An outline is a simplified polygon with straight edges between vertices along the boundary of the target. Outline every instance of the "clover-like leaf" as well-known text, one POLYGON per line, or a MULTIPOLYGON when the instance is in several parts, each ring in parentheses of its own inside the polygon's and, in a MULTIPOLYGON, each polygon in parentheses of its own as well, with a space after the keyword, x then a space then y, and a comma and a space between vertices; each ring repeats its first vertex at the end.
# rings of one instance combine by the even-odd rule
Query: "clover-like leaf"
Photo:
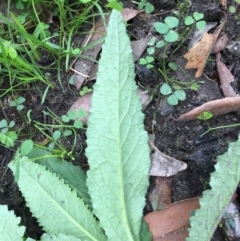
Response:
POLYGON ((196 21, 200 20, 204 18, 204 14, 203 13, 195 12, 194 11, 193 16, 196 21))
POLYGON ((179 23, 179 19, 175 17, 169 16, 170 17, 166 17, 164 20, 164 21, 169 28, 173 28, 177 27, 179 23))
POLYGON ((162 34, 166 34, 169 30, 170 29, 169 26, 168 27, 165 23, 159 22, 155 22, 154 25, 155 30, 159 33, 162 34))
POLYGON ((197 30, 198 29, 199 30, 203 29, 206 25, 206 21, 203 20, 196 23, 197 30))
POLYGON ((164 95, 168 95, 172 93, 172 90, 170 86, 166 83, 165 83, 161 86, 160 91, 160 93, 164 95))
POLYGON ((184 101, 186 98, 186 92, 184 90, 180 89, 181 90, 176 90, 174 93, 174 94, 177 98, 179 100, 184 101))
POLYGON ((173 30, 171 30, 166 34, 164 36, 165 41, 170 43, 175 42, 178 40, 179 36, 177 32, 173 30))
POLYGON ((192 16, 187 16, 184 20, 184 24, 188 26, 189 25, 193 24, 195 22, 192 16))
POLYGON ((178 103, 178 97, 177 99, 176 95, 173 94, 169 96, 167 100, 170 105, 177 105, 178 103))

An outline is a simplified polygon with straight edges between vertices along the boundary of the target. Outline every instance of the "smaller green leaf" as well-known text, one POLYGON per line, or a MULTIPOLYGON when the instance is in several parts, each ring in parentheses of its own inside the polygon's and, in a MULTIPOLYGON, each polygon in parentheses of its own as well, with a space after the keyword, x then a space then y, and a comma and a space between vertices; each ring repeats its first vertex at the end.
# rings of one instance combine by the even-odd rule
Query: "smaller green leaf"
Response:
POLYGON ((145 2, 143 1, 138 4, 138 8, 139 10, 143 9, 144 5, 145 7, 145 2))
POLYGON ((19 112, 21 110, 25 107, 23 105, 17 105, 17 107, 16 107, 19 112))
POLYGON ((193 18, 194 17, 188 16, 184 19, 184 24, 188 26, 189 25, 193 24, 195 22, 193 18))
MULTIPOLYGON (((9 128, 11 128, 15 125, 15 121, 11 120, 13 121, 10 121, 9 126, 9 128)), ((1 127, 0 126, 0 128, 1 128, 1 127)))
POLYGON ((74 75, 71 75, 71 76, 68 81, 70 83, 68 84, 74 85, 74 75))
POLYGON ((81 121, 77 120, 74 122, 74 127, 78 129, 82 128, 83 127, 83 123, 81 121))
POLYGON ((147 56, 146 59, 148 63, 152 63, 154 61, 154 57, 150 56, 147 56))
POLYGON ((22 144, 20 148, 20 153, 22 156, 26 156, 27 155, 32 151, 33 147, 33 141, 29 139, 30 140, 25 140, 22 144))
POLYGON ((166 17, 164 20, 164 21, 169 28, 173 28, 177 27, 179 23, 179 19, 175 17, 169 16, 170 17, 166 17))
POLYGON ((16 104, 21 104, 25 102, 27 100, 25 98, 20 96, 20 98, 19 96, 16 102, 18 103, 16 104))
POLYGON ((157 48, 161 48, 165 46, 165 42, 162 40, 161 40, 157 42, 156 45, 157 48))
POLYGON ((16 107, 17 105, 18 104, 14 101, 10 101, 9 104, 10 107, 16 107))
POLYGON ((109 7, 116 10, 121 11, 122 10, 122 6, 119 4, 120 3, 115 0, 110 0, 110 1, 107 5, 107 7, 109 7))
POLYGON ((172 70, 176 71, 178 68, 177 64, 173 62, 169 62, 168 65, 172 70))
POLYGON ((199 115, 198 118, 200 120, 207 120, 213 117, 213 114, 211 112, 205 111, 199 115))
POLYGON ((68 123, 70 120, 68 116, 66 115, 62 115, 61 118, 62 121, 66 123, 68 123))
POLYGON ((154 11, 154 7, 151 3, 147 2, 145 6, 145 9, 146 13, 152 13, 154 11))
POLYGON ((76 118, 76 112, 74 110, 70 110, 67 114, 67 115, 70 120, 75 120, 76 118))
POLYGON ((70 52, 74 55, 78 55, 80 51, 80 49, 78 48, 74 49, 70 52))
POLYGON ((152 64, 148 64, 145 66, 149 69, 153 68, 154 66, 152 64))
POLYGON ((9 51, 8 52, 11 59, 15 59, 17 56, 17 51, 15 50, 16 49, 10 46, 9 49, 9 51))
POLYGON ((236 8, 235 7, 231 5, 230 7, 229 5, 229 12, 233 14, 236 13, 236 8))
POLYGON ((169 31, 169 27, 165 24, 161 22, 155 22, 154 25, 155 30, 159 33, 161 34, 165 34, 169 31))
POLYGON ((7 127, 7 123, 6 119, 2 119, 0 122, 0 128, 2 128, 7 127))
POLYGON ((178 98, 173 94, 169 96, 168 99, 168 103, 171 105, 177 105, 178 103, 178 98))
POLYGON ((82 118, 86 116, 86 111, 83 109, 79 109, 77 115, 77 117, 81 119, 82 118))
POLYGON ((16 140, 18 136, 17 136, 16 132, 12 131, 11 131, 6 134, 14 141, 16 140))
POLYGON ((146 65, 148 62, 146 59, 142 58, 141 59, 140 57, 139 64, 144 65, 146 65))
POLYGON ((53 132, 53 138, 55 141, 59 139, 61 135, 61 131, 57 130, 53 132))
POLYGON ((147 48, 147 53, 151 55, 154 54, 155 50, 155 48, 154 47, 151 47, 147 48))
POLYGON ((48 146, 48 150, 51 152, 53 149, 55 145, 55 142, 51 142, 48 146))
POLYGON ((166 34, 164 36, 165 41, 171 43, 177 41, 179 37, 178 33, 173 30, 171 30, 166 34))
POLYGON ((63 135, 63 136, 68 137, 66 136, 71 136, 72 135, 72 131, 68 129, 66 130, 64 130, 63 135))
POLYGON ((166 83, 165 83, 161 86, 160 91, 160 93, 164 95, 168 95, 172 93, 172 90, 170 86, 166 83))
POLYGON ((157 40, 157 39, 158 38, 154 37, 152 38, 151 38, 149 42, 147 44, 150 46, 154 46, 157 40))
POLYGON ((198 30, 202 30, 206 25, 206 21, 202 20, 203 21, 200 21, 196 23, 196 27, 198 30))
POLYGON ((198 12, 194 12, 193 15, 193 16, 196 21, 200 20, 204 18, 204 14, 198 12))
POLYGON ((184 90, 180 89, 181 90, 176 90, 174 93, 174 94, 177 98, 179 100, 184 101, 186 98, 186 92, 184 90))

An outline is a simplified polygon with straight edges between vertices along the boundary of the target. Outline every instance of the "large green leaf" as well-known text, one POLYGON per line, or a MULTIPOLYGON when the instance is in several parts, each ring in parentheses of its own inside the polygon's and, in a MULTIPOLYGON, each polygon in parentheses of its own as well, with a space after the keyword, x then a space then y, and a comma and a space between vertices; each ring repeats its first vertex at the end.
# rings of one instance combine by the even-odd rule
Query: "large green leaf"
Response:
POLYGON ((211 175, 211 179, 210 184, 212 188, 211 190, 207 190, 203 192, 203 196, 200 200, 201 209, 196 210, 195 215, 190 218, 191 229, 189 231, 189 237, 185 240, 192 241, 206 241, 211 240, 212 235, 216 228, 221 218, 224 211, 231 200, 233 194, 239 182, 240 178, 240 135, 239 140, 235 142, 230 144, 227 152, 217 157, 217 163, 215 166, 215 171, 211 175))
POLYGON ((3 241, 21 241, 23 240, 22 236, 23 237, 25 231, 25 227, 23 226, 19 226, 20 222, 20 218, 15 216, 14 212, 13 211, 9 211, 7 206, 5 205, 0 205, 0 240, 3 241))
POLYGON ((36 158, 36 162, 47 167, 50 171, 54 172, 60 177, 64 179, 70 186, 71 187, 76 189, 77 191, 78 196, 81 197, 86 204, 90 205, 90 198, 88 194, 88 190, 86 184, 86 175, 84 171, 79 167, 78 166, 74 166, 72 163, 61 160, 54 156, 48 151, 43 149, 34 147, 30 154, 28 154, 28 158, 35 160, 36 158))
POLYGON ((67 184, 65 184, 63 179, 59 179, 56 174, 51 172, 41 165, 33 162, 25 156, 21 158, 11 162, 9 166, 15 175, 16 168, 19 168, 19 174, 18 185, 26 201, 27 205, 30 209, 34 217, 36 217, 39 223, 48 234, 56 234, 63 233, 67 235, 72 235, 87 241, 105 241, 106 238, 98 223, 93 216, 84 203, 82 199, 78 198, 76 191, 71 189, 67 184))
POLYGON ((144 130, 143 120, 144 116, 141 110, 140 98, 137 94, 137 87, 134 80, 134 66, 131 47, 129 39, 126 33, 125 25, 120 12, 113 10, 110 19, 104 46, 99 64, 99 68, 92 98, 90 114, 88 122, 87 137, 87 142, 88 146, 86 152, 90 166, 90 169, 87 174, 87 184, 93 205, 94 211, 100 221, 100 225, 104 228, 109 240, 120 241, 138 241, 141 225, 143 208, 145 204, 145 196, 148 185, 148 173, 150 166, 150 162, 148 140, 147 134, 144 130))

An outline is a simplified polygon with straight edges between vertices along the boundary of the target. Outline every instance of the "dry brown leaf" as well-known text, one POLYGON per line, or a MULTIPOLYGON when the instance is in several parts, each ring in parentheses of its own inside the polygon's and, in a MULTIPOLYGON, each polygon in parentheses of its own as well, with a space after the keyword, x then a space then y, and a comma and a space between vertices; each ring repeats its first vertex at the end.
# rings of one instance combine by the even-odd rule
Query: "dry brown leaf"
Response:
POLYGON ((169 206, 162 211, 158 212, 153 212, 149 214, 144 217, 145 221, 149 224, 149 228, 153 236, 153 241, 172 240, 176 240, 180 241, 181 239, 164 239, 164 238, 167 234, 171 233, 173 234, 173 238, 176 234, 172 233, 174 231, 183 229, 185 237, 186 239, 187 235, 186 228, 188 224, 191 211, 199 208, 200 207, 199 202, 199 198, 195 198, 186 200, 178 202, 177 202, 169 206))
POLYGON ((217 68, 219 76, 220 81, 221 83, 221 87, 226 98, 227 97, 234 97, 238 96, 235 92, 233 88, 232 88, 230 83, 234 81, 234 77, 231 73, 230 71, 224 63, 220 60, 222 54, 218 53, 216 55, 216 60, 217 68))
POLYGON ((225 22, 224 20, 223 23, 215 30, 213 34, 205 33, 204 34, 202 39, 187 52, 184 56, 187 60, 188 61, 186 65, 185 66, 186 69, 190 69, 195 68, 197 69, 195 76, 197 78, 201 76, 205 67, 208 58, 217 39, 225 22))
POLYGON ((211 112, 214 116, 223 114, 231 112, 240 110, 240 97, 227 97, 225 98, 216 100, 208 102, 190 111, 185 114, 182 115, 176 120, 181 121, 196 120, 200 114, 201 114, 204 112, 211 112))
POLYGON ((122 12, 122 15, 125 22, 126 20, 126 22, 133 18, 139 13, 144 12, 144 10, 136 10, 132 8, 123 8, 121 14, 122 12))
POLYGON ((148 197, 148 199, 150 202, 154 211, 161 211, 172 203, 171 199, 172 197, 172 177, 158 177, 155 179, 154 186, 154 187, 148 197))
POLYGON ((219 52, 223 50, 226 46, 229 40, 227 35, 225 34, 221 34, 216 41, 216 43, 214 45, 211 53, 214 54, 219 52))
POLYGON ((150 142, 151 146, 153 147, 155 151, 151 156, 151 162, 152 160, 151 168, 149 172, 149 175, 153 176, 157 176, 168 177, 176 174, 181 171, 186 169, 187 168, 187 164, 183 162, 171 157, 166 155, 160 151, 150 142))
MULTIPOLYGON (((70 108, 69 111, 72 110, 74 110, 76 113, 81 109, 85 110, 86 114, 86 115, 84 118, 80 119, 85 126, 87 123, 88 118, 90 109, 91 107, 91 103, 92 93, 88 93, 78 98, 70 108)), ((138 94, 140 97, 143 109, 150 103, 150 98, 148 94, 143 91, 139 89, 138 90, 138 94)))

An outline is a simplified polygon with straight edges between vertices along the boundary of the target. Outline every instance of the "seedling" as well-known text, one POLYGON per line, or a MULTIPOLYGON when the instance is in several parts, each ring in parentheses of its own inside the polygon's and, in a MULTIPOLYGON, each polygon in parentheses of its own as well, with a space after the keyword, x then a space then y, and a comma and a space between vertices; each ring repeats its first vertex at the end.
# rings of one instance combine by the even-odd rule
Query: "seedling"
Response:
POLYGON ((160 93, 166 96, 169 95, 168 99, 167 100, 170 105, 177 105, 179 100, 184 101, 186 98, 186 92, 184 90, 180 89, 176 90, 173 92, 172 88, 166 83, 164 83, 160 89, 160 93))
POLYGON ((10 121, 9 124, 6 119, 2 119, 0 122, 0 142, 7 147, 12 147, 14 146, 14 142, 17 138, 18 137, 15 131, 9 131, 9 127, 10 128, 14 127, 15 123, 14 121, 10 121))
POLYGON ((214 115, 210 112, 206 111, 202 113, 198 116, 199 121, 200 120, 204 120, 205 121, 211 119, 213 116, 214 115))
POLYGON ((19 97, 15 100, 14 101, 10 101, 9 105, 10 107, 14 107, 19 111, 23 109, 24 107, 23 103, 24 103, 26 99, 25 98, 20 96, 21 97, 19 97))
POLYGON ((79 129, 83 127, 83 123, 78 119, 81 119, 86 116, 86 112, 82 109, 80 109, 77 113, 73 110, 71 110, 66 114, 68 115, 62 115, 61 119, 62 119, 63 122, 68 123, 70 120, 74 120, 74 122, 73 126, 78 129, 79 129))
POLYGON ((169 16, 164 19, 164 23, 162 22, 155 22, 154 25, 155 30, 159 33, 163 35, 165 41, 170 43, 175 42, 177 41, 179 37, 178 33, 174 30, 172 29, 177 27, 179 23, 179 19, 175 17, 169 16))
POLYGON ((184 23, 188 26, 194 24, 192 23, 196 23, 196 28, 199 30, 203 29, 205 27, 206 23, 206 21, 201 19, 205 18, 204 17, 204 14, 198 12, 194 12, 193 15, 194 16, 189 16, 185 17, 184 23))
MULTIPOLYGON (((140 2, 138 4, 138 9, 141 9, 139 10, 143 9, 147 12, 145 13, 152 13, 154 10, 154 6, 150 3, 145 0, 140 0, 140 2)), ((134 3, 136 3, 135 1, 134 3)))
POLYGON ((81 96, 82 96, 90 92, 92 92, 92 89, 87 87, 88 86, 84 86, 80 92, 79 91, 80 95, 81 96))
POLYGON ((165 42, 163 40, 157 41, 157 38, 155 37, 153 37, 148 43, 147 53, 151 55, 154 54, 155 50, 155 48, 161 48, 165 46, 165 42))
POLYGON ((147 68, 150 69, 154 67, 152 63, 154 62, 154 57, 150 56, 145 57, 147 58, 140 58, 139 63, 139 64, 144 65, 146 65, 147 68))

